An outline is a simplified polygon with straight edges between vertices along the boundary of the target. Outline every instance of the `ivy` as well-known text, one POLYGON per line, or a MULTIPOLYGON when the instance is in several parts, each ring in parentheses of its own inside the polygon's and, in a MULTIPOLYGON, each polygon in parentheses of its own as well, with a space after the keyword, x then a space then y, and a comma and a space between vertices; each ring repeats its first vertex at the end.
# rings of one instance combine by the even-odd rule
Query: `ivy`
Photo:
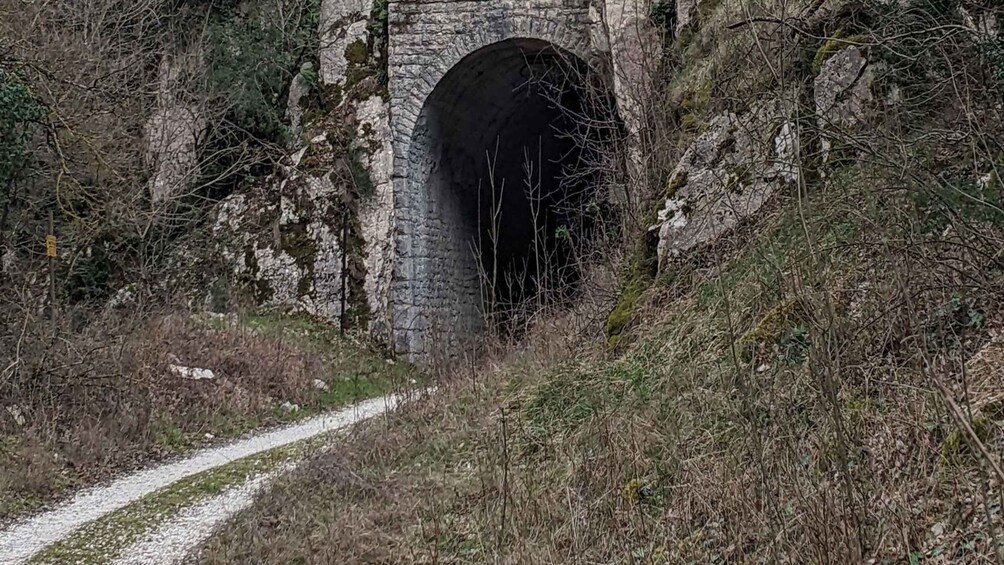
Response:
POLYGON ((983 54, 990 68, 990 72, 994 80, 999 83, 1004 83, 1004 39, 1000 38, 992 38, 981 43, 983 54))
POLYGON ((302 60, 316 51, 316 33, 318 8, 316 0, 311 0, 303 4, 304 16, 295 28, 290 29, 263 11, 244 14, 235 9, 223 9, 215 14, 209 27, 209 90, 214 96, 227 102, 229 107, 228 118, 236 126, 262 140, 281 143, 285 141, 288 132, 283 122, 285 110, 282 100, 287 86, 298 71, 302 60))
POLYGON ((652 8, 650 19, 655 26, 665 31, 670 37, 674 34, 678 16, 676 6, 676 2, 671 0, 659 0, 652 8))
MULTIPOLYGON (((290 4, 284 18, 279 18, 266 7, 240 9, 239 3, 230 1, 212 9, 207 30, 207 65, 206 90, 217 107, 227 108, 223 121, 210 132, 205 152, 214 156, 212 162, 206 164, 202 173, 209 179, 216 179, 211 191, 214 198, 226 195, 244 176, 268 173, 268 158, 255 157, 249 165, 248 148, 274 151, 289 145, 291 132, 285 121, 287 88, 304 63, 313 59, 318 49, 317 31, 320 11, 320 0, 299 0, 290 4)), ((315 74, 309 80, 318 81, 315 74)))
POLYGON ((36 125, 42 121, 46 114, 45 108, 33 95, 17 74, 0 68, 0 207, 6 207, 11 196, 8 192, 13 183, 23 172, 28 165, 29 158, 27 145, 36 125))

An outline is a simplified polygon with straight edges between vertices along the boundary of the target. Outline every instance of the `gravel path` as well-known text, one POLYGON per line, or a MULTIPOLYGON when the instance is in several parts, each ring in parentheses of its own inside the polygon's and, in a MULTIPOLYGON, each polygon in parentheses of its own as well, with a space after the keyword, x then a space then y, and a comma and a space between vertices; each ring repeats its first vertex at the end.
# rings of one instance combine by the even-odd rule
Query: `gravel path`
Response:
POLYGON ((259 435, 225 446, 203 450, 184 460, 137 472, 114 481, 108 485, 85 490, 66 503, 29 519, 16 523, 0 532, 0 563, 13 565, 23 563, 48 546, 65 538, 82 526, 187 477, 227 464, 239 459, 274 449, 342 428, 394 408, 400 400, 396 394, 385 397, 369 400, 337 412, 312 418, 303 422, 259 435))
POLYGON ((182 562, 193 549, 230 517, 251 505, 255 496, 267 486, 274 477, 289 469, 283 468, 277 471, 255 478, 243 484, 231 488, 221 494, 192 507, 187 508, 155 530, 145 535, 138 541, 124 550, 121 558, 111 562, 115 565, 149 565, 155 563, 161 565, 173 565, 182 562))

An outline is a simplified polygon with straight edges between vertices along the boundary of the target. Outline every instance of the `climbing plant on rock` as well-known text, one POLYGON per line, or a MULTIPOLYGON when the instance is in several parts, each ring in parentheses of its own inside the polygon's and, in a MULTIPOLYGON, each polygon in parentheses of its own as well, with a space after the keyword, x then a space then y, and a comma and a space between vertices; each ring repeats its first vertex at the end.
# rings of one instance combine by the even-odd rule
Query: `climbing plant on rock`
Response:
POLYGON ((28 142, 36 127, 45 118, 45 108, 34 96, 16 73, 0 69, 0 233, 3 230, 10 204, 14 198, 16 182, 23 174, 29 162, 28 142))

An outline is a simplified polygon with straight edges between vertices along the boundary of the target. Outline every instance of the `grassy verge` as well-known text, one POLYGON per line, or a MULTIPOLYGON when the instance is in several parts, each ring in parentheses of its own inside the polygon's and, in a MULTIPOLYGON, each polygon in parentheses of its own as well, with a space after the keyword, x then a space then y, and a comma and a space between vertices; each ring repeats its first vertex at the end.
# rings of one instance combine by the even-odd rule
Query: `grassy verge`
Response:
POLYGON ((178 482, 87 525, 68 538, 51 546, 31 560, 32 564, 59 564, 71 562, 85 565, 110 562, 119 556, 123 550, 146 533, 154 530, 161 524, 171 519, 177 512, 223 492, 228 488, 240 485, 256 476, 264 475, 323 446, 331 438, 321 436, 241 459, 227 465, 203 472, 178 482))
MULTIPOLYGON (((986 243, 974 234, 919 233, 916 226, 932 209, 917 206, 909 190, 894 189, 880 202, 869 192, 888 179, 882 171, 864 165, 842 171, 822 190, 780 203, 779 210, 704 253, 713 255, 678 264, 638 301, 629 349, 611 358, 602 339, 587 337, 561 357, 491 360, 473 374, 466 370, 429 403, 368 427, 334 455, 322 455, 289 476, 205 545, 201 563, 481 563, 485 562, 592 563, 851 562, 871 559, 884 563, 988 559, 1002 542, 999 497, 975 442, 946 409, 939 382, 958 399, 969 399, 978 439, 993 452, 1004 446, 998 379, 1004 345, 992 337, 1004 322, 998 295, 1004 272, 967 251, 986 243)), ((558 326, 541 329, 537 341, 563 336, 558 326)))
POLYGON ((19 407, 22 420, 0 427, 0 522, 37 509, 117 473, 176 456, 266 427, 296 421, 337 407, 413 385, 423 377, 409 364, 396 362, 368 343, 338 336, 337 331, 309 319, 272 314, 255 316, 240 321, 170 316, 158 319, 124 341, 116 363, 119 374, 101 382, 90 381, 69 387, 52 384, 55 395, 41 400, 40 405, 19 407), (216 376, 210 380, 194 381, 179 377, 171 367, 175 365, 211 369, 216 376))

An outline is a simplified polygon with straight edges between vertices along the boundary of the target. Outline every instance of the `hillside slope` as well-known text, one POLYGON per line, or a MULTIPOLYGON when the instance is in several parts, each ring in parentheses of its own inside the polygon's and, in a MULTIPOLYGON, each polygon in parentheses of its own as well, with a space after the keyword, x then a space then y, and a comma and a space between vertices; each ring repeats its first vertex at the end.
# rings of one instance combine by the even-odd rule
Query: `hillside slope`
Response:
POLYGON ((677 158, 662 174, 666 186, 651 214, 655 226, 621 270, 617 301, 601 283, 585 291, 576 306, 539 323, 519 346, 452 372, 437 399, 359 431, 336 453, 324 455, 286 478, 203 547, 201 563, 461 563, 984 562, 1000 558, 1004 416, 1004 311, 1001 306, 1004 201, 1000 182, 1004 53, 995 23, 1003 14, 988 3, 923 0, 901 3, 704 1, 667 47, 663 115, 673 126, 664 150, 677 158), (783 153, 785 123, 796 129, 795 181, 776 182, 778 169, 756 169, 763 161, 736 152, 744 143, 728 116, 753 116, 761 101, 778 101, 783 119, 767 132, 774 166, 783 153), (695 202, 728 215, 732 230, 685 231, 702 217, 695 202), (767 193, 751 213, 719 202, 754 200, 743 195, 767 193))

